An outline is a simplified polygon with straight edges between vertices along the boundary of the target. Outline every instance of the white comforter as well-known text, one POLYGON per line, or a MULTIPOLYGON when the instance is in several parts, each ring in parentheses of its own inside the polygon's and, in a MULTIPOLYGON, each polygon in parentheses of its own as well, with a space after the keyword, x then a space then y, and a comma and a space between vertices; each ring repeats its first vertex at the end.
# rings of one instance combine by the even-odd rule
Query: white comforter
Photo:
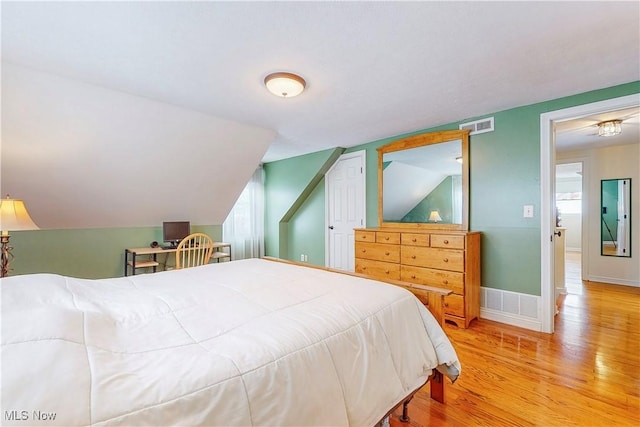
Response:
POLYGON ((265 260, 252 259, 204 266, 184 270, 100 280, 88 280, 45 274, 19 276, 2 279, 2 425, 222 425, 226 426, 337 425, 371 426, 379 420, 400 400, 423 383, 436 365, 448 366, 452 378, 460 368, 453 348, 431 315, 409 291, 379 282, 265 260))

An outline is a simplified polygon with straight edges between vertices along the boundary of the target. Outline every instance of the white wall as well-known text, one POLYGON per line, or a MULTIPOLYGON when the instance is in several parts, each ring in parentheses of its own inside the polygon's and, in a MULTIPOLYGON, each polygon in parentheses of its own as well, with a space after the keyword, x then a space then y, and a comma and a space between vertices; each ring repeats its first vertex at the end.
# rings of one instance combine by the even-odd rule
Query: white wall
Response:
POLYGON ((1 192, 24 200, 34 220, 42 228, 75 228, 145 226, 159 226, 163 220, 189 220, 194 224, 221 224, 254 171, 275 135, 274 131, 218 118, 195 111, 24 68, 2 62, 2 103, 1 192))
POLYGON ((585 212, 586 230, 585 234, 587 253, 583 253, 583 277, 587 280, 634 286, 640 287, 640 167, 640 143, 575 152, 559 153, 557 160, 568 160, 579 157, 588 159, 584 171, 587 193, 587 212, 585 212), (605 256, 600 255, 600 199, 601 179, 631 178, 632 189, 631 222, 631 258, 605 256))
POLYGON ((562 226, 566 228, 565 241, 566 250, 569 251, 580 252, 582 249, 582 216, 578 214, 561 214, 562 220, 561 222, 562 226))

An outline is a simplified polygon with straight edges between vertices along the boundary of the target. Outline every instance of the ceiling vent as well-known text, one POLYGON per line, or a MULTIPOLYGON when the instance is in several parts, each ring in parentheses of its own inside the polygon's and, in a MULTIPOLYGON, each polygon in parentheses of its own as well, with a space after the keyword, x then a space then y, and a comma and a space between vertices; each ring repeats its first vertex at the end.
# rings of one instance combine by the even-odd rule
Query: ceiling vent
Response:
POLYGON ((471 122, 464 123, 459 125, 459 130, 471 130, 470 135, 473 135, 488 132, 494 131, 494 117, 489 117, 491 118, 487 118, 471 122))

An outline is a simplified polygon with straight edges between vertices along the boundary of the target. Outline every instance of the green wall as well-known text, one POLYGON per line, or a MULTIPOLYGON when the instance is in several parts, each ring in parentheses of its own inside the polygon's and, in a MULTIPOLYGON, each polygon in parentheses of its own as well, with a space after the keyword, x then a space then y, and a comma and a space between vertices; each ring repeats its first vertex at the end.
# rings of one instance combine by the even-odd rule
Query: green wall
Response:
POLYGON ((299 261, 301 253, 309 256, 307 262, 317 265, 325 265, 325 245, 317 243, 325 241, 325 183, 323 179, 315 188, 308 198, 290 222, 289 231, 289 254, 288 258, 299 261), (299 236, 305 236, 306 238, 300 240, 299 236))
POLYGON ((344 150, 340 149, 331 149, 281 161, 266 163, 264 167, 265 175, 265 255, 299 261, 302 253, 307 254, 310 262, 324 266, 324 174, 344 150), (322 233, 321 243, 310 237, 318 236, 322 233))
MULTIPOLYGON (((34 273, 52 273, 92 279, 124 276, 124 249, 132 247, 146 247, 153 241, 162 242, 162 226, 158 227, 70 229, 11 232, 10 242, 13 249, 14 258, 10 263, 10 275, 34 273)), ((192 232, 205 232, 217 241, 221 240, 221 226, 200 226, 192 225, 192 232)), ((168 264, 174 264, 174 260, 169 257, 168 264)), ((161 258, 169 255, 160 255, 161 258)))
MULTIPOLYGON (((540 194, 540 114, 547 112, 632 94, 640 93, 640 81, 499 112, 493 112, 437 127, 417 130, 409 134, 399 135, 349 148, 346 152, 366 150, 366 170, 367 226, 377 226, 377 148, 391 141, 418 133, 457 128, 460 123, 490 116, 494 117, 495 131, 472 136, 470 140, 470 208, 469 225, 471 230, 482 232, 482 286, 540 296, 541 291, 540 194), (534 205, 534 218, 523 218, 522 211, 525 204, 534 205)), ((310 194, 304 205, 291 220, 286 235, 289 248, 320 255, 308 258, 313 264, 324 265, 325 240, 324 235, 324 191, 317 190, 310 194)), ((289 199, 294 199, 302 184, 298 181, 313 174, 311 168, 318 153, 265 164, 267 210, 285 211, 287 200, 280 194, 287 194, 289 199)), ((275 256, 279 231, 272 216, 266 223, 266 237, 267 253, 275 256)), ((299 258, 299 252, 283 254, 292 259, 299 258)), ((324 187, 324 180, 317 185, 324 187)))

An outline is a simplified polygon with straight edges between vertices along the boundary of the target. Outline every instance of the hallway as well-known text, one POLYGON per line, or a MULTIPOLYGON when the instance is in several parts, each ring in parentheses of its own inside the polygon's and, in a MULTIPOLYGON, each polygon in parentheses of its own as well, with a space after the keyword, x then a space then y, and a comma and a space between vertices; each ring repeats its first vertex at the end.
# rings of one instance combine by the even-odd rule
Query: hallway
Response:
POLYGON ((581 276, 581 252, 566 251, 565 254, 565 286, 567 290, 567 293, 581 295, 583 294, 583 284, 581 276))

